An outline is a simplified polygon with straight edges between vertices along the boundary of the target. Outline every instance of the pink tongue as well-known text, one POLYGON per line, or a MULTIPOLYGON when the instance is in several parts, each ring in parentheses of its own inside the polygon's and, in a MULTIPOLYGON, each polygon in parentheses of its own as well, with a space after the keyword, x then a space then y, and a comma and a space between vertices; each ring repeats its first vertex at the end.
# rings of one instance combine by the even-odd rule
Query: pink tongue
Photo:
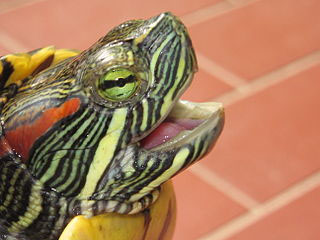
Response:
POLYGON ((143 148, 149 149, 161 144, 176 136, 181 132, 185 130, 191 130, 203 122, 203 120, 180 119, 167 119, 167 120, 160 124, 154 131, 141 141, 141 144, 143 148))

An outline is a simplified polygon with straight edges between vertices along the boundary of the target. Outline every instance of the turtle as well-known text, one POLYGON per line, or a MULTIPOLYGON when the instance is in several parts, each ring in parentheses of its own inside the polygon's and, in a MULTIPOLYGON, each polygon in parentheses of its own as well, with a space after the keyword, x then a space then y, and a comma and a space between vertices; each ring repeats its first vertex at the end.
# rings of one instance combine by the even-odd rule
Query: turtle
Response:
POLYGON ((221 133, 224 123, 224 111, 221 103, 211 102, 198 103, 179 99, 190 84, 198 68, 195 52, 187 30, 179 18, 168 12, 143 20, 133 20, 127 21, 114 28, 85 51, 46 47, 27 52, 6 55, 0 58, 0 109, 1 113, 0 138, 0 238, 10 240, 29 240, 46 239, 50 240, 119 239, 124 240, 171 239, 175 223, 176 205, 171 178, 199 160, 212 149, 221 133))

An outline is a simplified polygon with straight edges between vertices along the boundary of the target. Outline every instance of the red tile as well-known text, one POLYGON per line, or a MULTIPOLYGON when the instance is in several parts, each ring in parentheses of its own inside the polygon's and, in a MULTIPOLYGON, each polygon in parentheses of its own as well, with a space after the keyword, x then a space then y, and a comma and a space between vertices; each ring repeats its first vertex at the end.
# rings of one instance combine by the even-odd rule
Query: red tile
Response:
POLYGON ((246 229, 242 232, 227 240, 247 240, 249 239, 270 240, 319 240, 320 232, 319 224, 320 214, 319 202, 320 198, 320 186, 318 188, 273 214, 246 229))
POLYGON ((303 1, 297 0, 261 0, 222 15, 197 25, 191 28, 191 36, 195 45, 196 49, 205 54, 219 64, 233 72, 244 78, 251 79, 264 74, 280 66, 320 48, 320 29, 316 23, 320 23, 320 1, 316 0, 303 1))
POLYGON ((188 170, 183 173, 175 177, 174 180, 175 191, 177 196, 177 224, 175 232, 174 240, 194 240, 198 238, 202 235, 209 232, 215 228, 236 216, 242 213, 244 209, 222 194, 192 174, 188 170))
POLYGON ((201 70, 197 73, 196 73, 193 81, 191 85, 184 94, 183 93, 182 99, 184 99, 192 101, 197 101, 199 102, 208 100, 218 96, 232 89, 231 87, 220 80, 213 76, 212 76, 204 71, 201 70))
POLYGON ((296 182, 320 168, 320 150, 319 146, 320 138, 320 114, 319 107, 320 97, 319 93, 320 85, 320 64, 300 74, 230 106, 226 110, 226 124, 220 140, 215 148, 203 162, 207 166, 257 200, 264 201, 296 182))
POLYGON ((25 45, 31 48, 35 48, 53 44, 59 47, 79 48, 81 49, 89 46, 113 27, 124 21, 132 19, 146 18, 160 13, 166 11, 171 11, 179 16, 201 8, 214 4, 221 0, 177 1, 163 0, 158 2, 143 0, 132 1, 128 0, 118 1, 92 0, 89 5, 87 0, 48 0, 37 3, 0 15, 0 28, 6 31, 12 36, 24 42, 25 45))

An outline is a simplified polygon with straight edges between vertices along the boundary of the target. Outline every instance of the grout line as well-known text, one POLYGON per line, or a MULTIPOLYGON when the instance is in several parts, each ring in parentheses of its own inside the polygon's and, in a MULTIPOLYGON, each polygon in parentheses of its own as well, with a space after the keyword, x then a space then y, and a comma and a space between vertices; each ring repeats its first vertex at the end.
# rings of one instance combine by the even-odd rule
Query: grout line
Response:
POLYGON ((10 52, 16 53, 17 52, 26 52, 28 48, 24 45, 18 41, 16 40, 6 33, 2 31, 0 31, 0 43, 4 48, 10 52))
POLYGON ((240 89, 241 89, 241 86, 246 85, 247 85, 248 82, 244 79, 236 75, 217 64, 213 61, 205 56, 198 52, 197 54, 197 58, 199 63, 199 67, 211 75, 215 76, 216 77, 221 81, 235 88, 240 89))
POLYGON ((199 239, 200 240, 224 240, 240 232, 249 226, 253 224, 267 216, 284 207, 296 200, 302 197, 302 196, 320 186, 320 171, 319 171, 290 187, 283 192, 262 204, 252 209, 246 213, 232 220, 228 223, 199 239))
POLYGON ((191 27, 192 26, 200 23, 229 11, 233 9, 234 7, 235 6, 230 3, 225 1, 221 1, 213 5, 194 11, 181 17, 182 20, 187 27, 191 27))
POLYGON ((260 1, 262 0, 224 0, 234 5, 238 6, 242 5, 246 5, 254 2, 260 1))
POLYGON ((320 50, 319 50, 292 62, 288 64, 261 77, 256 78, 249 83, 227 93, 219 97, 214 99, 215 101, 222 102, 226 106, 230 105, 240 100, 250 96, 265 89, 273 86, 298 74, 299 73, 304 71, 320 63, 320 50))
POLYGON ((35 4, 36 3, 46 1, 48 0, 31 0, 33 1, 27 0, 10 0, 12 1, 8 1, 0 2, 0 14, 2 14, 8 12, 13 11, 20 8, 35 4))
POLYGON ((236 3, 233 1, 224 0, 212 5, 192 12, 181 17, 182 20, 187 27, 190 27, 208 20, 212 18, 216 17, 232 10, 238 9, 243 7, 254 2, 258 0, 246 0, 241 2, 243 3, 236 3))
POLYGON ((200 163, 198 163, 189 168, 191 172, 199 178, 203 180, 226 195, 242 206, 248 209, 251 209, 259 205, 259 203, 248 195, 227 181, 214 173, 213 171, 209 170, 200 163))

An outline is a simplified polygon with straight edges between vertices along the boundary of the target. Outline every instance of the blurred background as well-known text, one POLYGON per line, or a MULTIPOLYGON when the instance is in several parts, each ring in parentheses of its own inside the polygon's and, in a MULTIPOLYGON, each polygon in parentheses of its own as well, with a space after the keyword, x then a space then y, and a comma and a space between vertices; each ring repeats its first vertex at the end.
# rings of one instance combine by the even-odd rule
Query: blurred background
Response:
POLYGON ((224 131, 214 150, 201 161, 182 174, 174 178, 178 204, 178 218, 174 240, 320 240, 320 234, 320 90, 320 0, 314 0, 147 0, 123 0, 119 1, 91 0, 0 0, 0 55, 30 50, 49 45, 66 48, 85 49, 112 28, 125 20, 150 17, 164 11, 170 11, 179 16, 189 29, 199 61, 199 70, 191 87, 183 97, 189 100, 200 101, 214 100, 223 102, 226 107, 226 122, 224 131))

